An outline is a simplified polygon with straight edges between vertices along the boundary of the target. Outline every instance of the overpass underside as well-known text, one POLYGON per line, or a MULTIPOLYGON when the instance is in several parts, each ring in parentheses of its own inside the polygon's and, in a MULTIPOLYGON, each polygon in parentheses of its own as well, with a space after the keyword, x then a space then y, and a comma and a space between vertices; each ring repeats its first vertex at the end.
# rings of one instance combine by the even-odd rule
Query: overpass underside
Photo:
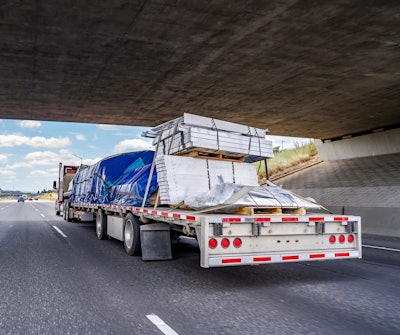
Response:
POLYGON ((209 2, 197 1, 83 1, 23 0, 19 1, 3 0, 0 5, 0 118, 27 119, 153 126, 188 112, 270 129, 271 134, 317 138, 325 140, 347 135, 399 125, 400 89, 400 1, 234 1, 222 0, 209 2))

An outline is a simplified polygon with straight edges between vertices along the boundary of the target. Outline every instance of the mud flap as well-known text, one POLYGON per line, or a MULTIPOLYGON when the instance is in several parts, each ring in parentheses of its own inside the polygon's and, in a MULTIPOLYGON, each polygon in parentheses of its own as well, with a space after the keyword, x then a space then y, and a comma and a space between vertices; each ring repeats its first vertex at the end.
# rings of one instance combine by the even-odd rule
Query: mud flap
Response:
POLYGON ((159 260, 167 260, 172 259, 171 244, 170 231, 170 227, 168 224, 160 223, 153 223, 151 224, 141 225, 140 228, 141 244, 142 254, 142 258, 144 261, 159 260))

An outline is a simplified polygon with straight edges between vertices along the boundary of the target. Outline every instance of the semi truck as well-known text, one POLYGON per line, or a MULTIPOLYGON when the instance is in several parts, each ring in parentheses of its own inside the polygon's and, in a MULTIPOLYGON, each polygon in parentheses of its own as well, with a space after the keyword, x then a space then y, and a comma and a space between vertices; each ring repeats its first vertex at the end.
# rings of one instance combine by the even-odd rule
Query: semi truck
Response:
POLYGON ((153 138, 154 150, 128 153, 108 157, 92 166, 81 166, 74 175, 71 191, 64 198, 64 220, 94 219, 98 240, 111 238, 123 241, 127 255, 141 256, 144 261, 172 259, 171 244, 177 241, 181 235, 197 239, 200 252, 200 266, 204 268, 247 265, 361 258, 361 220, 359 216, 335 214, 331 213, 311 199, 293 193, 269 181, 264 185, 259 185, 254 162, 272 156, 272 143, 265 138, 266 131, 220 120, 207 118, 185 113, 182 117, 172 120, 145 132, 144 136, 153 138))
POLYGON ((57 191, 57 197, 55 201, 55 209, 56 215, 60 215, 63 211, 63 207, 64 203, 68 198, 68 189, 71 182, 79 167, 79 166, 68 165, 64 165, 61 163, 59 164, 58 183, 55 180, 53 183, 53 189, 57 191))

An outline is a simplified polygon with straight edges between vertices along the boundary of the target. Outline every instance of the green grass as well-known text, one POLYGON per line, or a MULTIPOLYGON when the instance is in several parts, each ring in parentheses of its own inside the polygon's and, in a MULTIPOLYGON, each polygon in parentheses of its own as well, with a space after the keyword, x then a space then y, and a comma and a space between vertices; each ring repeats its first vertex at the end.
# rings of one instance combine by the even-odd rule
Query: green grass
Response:
MULTIPOLYGON (((269 179, 274 179, 303 165, 318 160, 317 150, 316 149, 315 142, 311 141, 307 144, 303 145, 298 145, 293 149, 285 150, 275 153, 275 157, 267 160, 268 172, 269 179)), ((265 165, 263 161, 256 163, 259 179, 260 183, 264 183, 266 179, 265 165)))

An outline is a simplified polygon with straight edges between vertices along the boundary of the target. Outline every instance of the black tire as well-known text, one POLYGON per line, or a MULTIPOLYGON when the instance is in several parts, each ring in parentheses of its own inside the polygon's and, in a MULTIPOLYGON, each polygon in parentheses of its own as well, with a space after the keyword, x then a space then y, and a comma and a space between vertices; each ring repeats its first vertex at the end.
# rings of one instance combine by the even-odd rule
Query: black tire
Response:
POLYGON ((64 213, 64 220, 68 222, 71 222, 72 220, 69 215, 69 203, 67 202, 64 203, 64 209, 63 207, 64 213))
POLYGON ((101 240, 107 238, 107 215, 100 209, 99 209, 96 216, 96 234, 98 239, 101 240))
POLYGON ((134 255, 136 256, 141 254, 140 228, 140 223, 138 217, 134 216, 130 213, 124 218, 124 228, 123 233, 124 241, 124 245, 126 253, 131 256, 134 255))

